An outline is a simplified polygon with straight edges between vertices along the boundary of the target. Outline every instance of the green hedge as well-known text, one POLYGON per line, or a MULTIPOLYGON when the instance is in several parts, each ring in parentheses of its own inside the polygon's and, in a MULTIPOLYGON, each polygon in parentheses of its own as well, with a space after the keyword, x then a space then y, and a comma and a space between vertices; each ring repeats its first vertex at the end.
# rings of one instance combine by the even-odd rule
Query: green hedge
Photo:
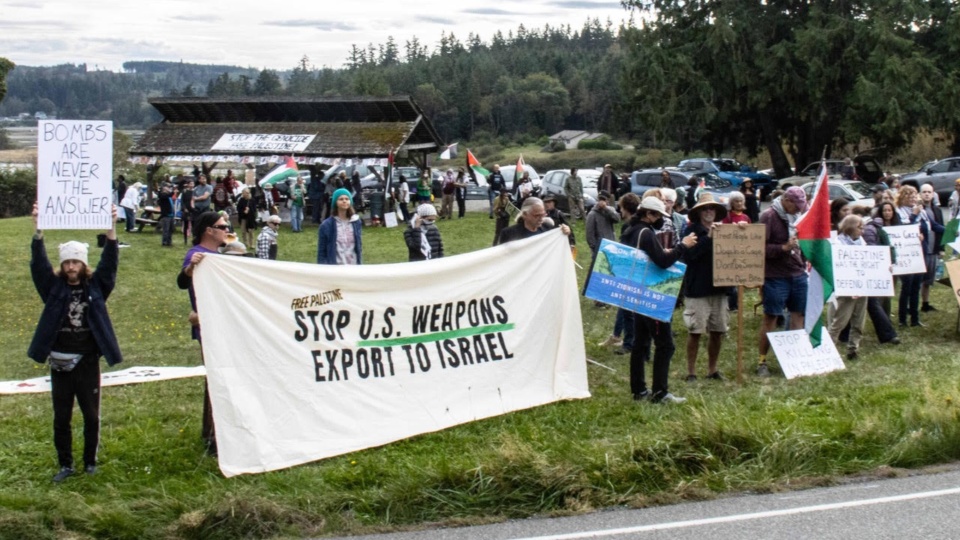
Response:
POLYGON ((584 150, 619 150, 624 147, 618 143, 614 143, 608 136, 602 136, 598 138, 590 140, 582 140, 578 142, 577 148, 584 150))
POLYGON ((36 198, 37 179, 35 170, 24 169, 13 171, 0 171, 0 218, 17 217, 30 215, 33 203, 36 198))

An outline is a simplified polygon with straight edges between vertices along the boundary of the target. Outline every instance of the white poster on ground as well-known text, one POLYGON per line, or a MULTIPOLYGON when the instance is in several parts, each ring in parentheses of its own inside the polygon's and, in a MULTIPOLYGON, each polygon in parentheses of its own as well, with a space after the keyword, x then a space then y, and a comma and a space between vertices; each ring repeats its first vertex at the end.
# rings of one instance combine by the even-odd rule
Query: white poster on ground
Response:
POLYGON ((113 144, 112 121, 61 120, 38 121, 37 179, 38 225, 39 229, 87 229, 106 230, 112 226, 112 180, 113 144))
POLYGON ((884 231, 889 235, 891 245, 896 249, 896 261, 893 271, 893 275, 903 275, 921 273, 926 271, 923 249, 920 242, 920 234, 919 225, 884 226, 884 231))
POLYGON ((834 288, 834 293, 839 297, 857 297, 861 296, 876 297, 889 297, 894 296, 894 287, 891 266, 890 248, 886 246, 847 245, 838 243, 832 245, 832 253, 834 288))
POLYGON ((824 327, 820 346, 814 349, 805 330, 797 330, 767 333, 768 338, 786 378, 790 379, 802 376, 816 375, 844 369, 845 365, 830 336, 824 327))
MULTIPOLYGON (((203 377, 206 372, 204 366, 186 367, 155 367, 139 366, 116 371, 103 372, 101 376, 101 387, 107 387, 193 377, 203 377)), ((0 394, 42 393, 51 391, 50 375, 18 381, 0 381, 0 394)))
POLYGON ((203 338, 203 348, 216 427, 220 467, 226 476, 275 470, 375 446, 485 418, 561 400, 589 397, 579 295, 567 238, 557 231, 467 254, 421 262, 384 265, 330 266, 210 255, 198 266, 194 279, 203 338))

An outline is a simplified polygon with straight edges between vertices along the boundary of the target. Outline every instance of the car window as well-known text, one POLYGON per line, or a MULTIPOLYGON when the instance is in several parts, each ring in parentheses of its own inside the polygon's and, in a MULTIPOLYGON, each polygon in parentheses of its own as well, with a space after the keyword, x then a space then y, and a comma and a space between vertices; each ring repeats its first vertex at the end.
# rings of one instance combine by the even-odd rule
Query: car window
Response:
POLYGON ((929 168, 929 172, 936 173, 941 173, 951 171, 950 167, 953 162, 946 160, 942 160, 929 168))
POLYGON ((657 174, 646 173, 640 176, 640 185, 647 186, 659 186, 660 182, 660 176, 661 175, 657 174))
POLYGON ((686 185, 688 180, 686 176, 676 173, 672 173, 670 174, 674 187, 681 187, 686 185))
POLYGON ((863 182, 852 182, 847 184, 847 189, 857 195, 861 198, 872 198, 871 186, 863 182))
POLYGON ((735 161, 719 160, 712 161, 716 167, 721 171, 726 172, 739 172, 740 170, 735 161))
POLYGON ((829 188, 829 198, 831 201, 841 197, 847 199, 851 198, 840 186, 830 185, 829 188))

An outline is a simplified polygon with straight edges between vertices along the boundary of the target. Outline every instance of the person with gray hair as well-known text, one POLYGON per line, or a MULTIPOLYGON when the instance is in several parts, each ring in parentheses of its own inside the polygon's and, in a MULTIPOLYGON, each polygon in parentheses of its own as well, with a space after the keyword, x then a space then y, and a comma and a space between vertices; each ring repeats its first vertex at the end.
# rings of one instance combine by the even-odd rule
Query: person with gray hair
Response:
POLYGON ((660 192, 667 211, 671 216, 671 221, 677 237, 684 231, 687 219, 684 215, 676 211, 676 204, 678 200, 678 191, 672 188, 660 186, 660 192))
MULTIPOLYGON (((502 244, 518 240, 524 239, 547 232, 551 228, 544 225, 543 221, 546 216, 546 212, 543 201, 539 198, 535 197, 528 197, 522 204, 516 223, 502 230, 499 236, 499 243, 502 244)), ((564 235, 570 235, 570 230, 569 226, 563 224, 559 227, 564 235)))
POLYGON ((111 226, 106 232, 106 241, 96 270, 92 272, 88 264, 88 244, 72 241, 59 245, 59 271, 54 270, 47 256, 42 231, 38 227, 38 208, 35 202, 32 213, 35 230, 31 250, 30 270, 35 287, 45 305, 28 351, 28 356, 36 362, 49 364, 54 420, 54 441, 60 469, 52 480, 58 484, 74 474, 71 420, 74 401, 78 403, 84 422, 84 472, 95 474, 100 431, 100 372, 99 359, 102 355, 110 366, 123 362, 120 348, 105 304, 116 284, 119 250, 116 233, 117 207, 112 207, 111 226))
MULTIPOLYGON (((860 297, 836 297, 836 303, 828 303, 828 331, 832 340, 836 343, 840 334, 846 326, 850 325, 849 337, 847 343, 847 360, 854 360, 858 358, 858 351, 862 338, 867 308, 868 297, 862 296, 860 297)), ((864 225, 862 218, 856 215, 847 215, 838 223, 838 244, 845 245, 867 245, 862 236, 864 225)))

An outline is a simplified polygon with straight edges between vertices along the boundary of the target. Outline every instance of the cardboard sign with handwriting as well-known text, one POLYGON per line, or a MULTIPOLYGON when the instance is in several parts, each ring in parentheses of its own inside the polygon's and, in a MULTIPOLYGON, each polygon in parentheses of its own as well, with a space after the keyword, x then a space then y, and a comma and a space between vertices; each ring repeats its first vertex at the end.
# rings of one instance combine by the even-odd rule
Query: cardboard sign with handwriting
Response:
POLYGON ((742 228, 736 224, 726 224, 712 230, 713 246, 713 286, 736 286, 740 285, 748 287, 761 286, 764 281, 765 259, 766 226, 762 224, 752 224, 742 228))

